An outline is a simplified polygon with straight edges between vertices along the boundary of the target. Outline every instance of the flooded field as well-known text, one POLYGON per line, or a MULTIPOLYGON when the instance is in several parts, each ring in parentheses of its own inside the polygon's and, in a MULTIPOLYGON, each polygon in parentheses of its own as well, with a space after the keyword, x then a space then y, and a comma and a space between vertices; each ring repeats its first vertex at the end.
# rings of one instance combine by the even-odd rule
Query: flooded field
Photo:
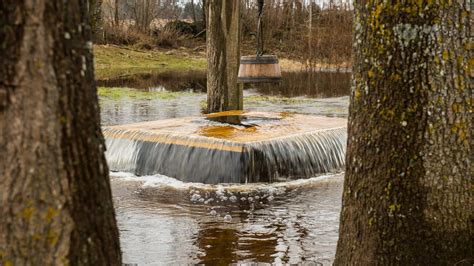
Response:
MULTIPOLYGON (((121 238, 124 262, 144 265, 193 264, 197 263, 222 264, 246 262, 291 263, 314 262, 324 265, 330 265, 333 259, 338 235, 338 224, 341 199, 343 173, 333 173, 302 180, 270 184, 228 184, 210 185, 182 182, 166 176, 136 176, 130 173, 111 173, 112 186, 121 238)), ((205 99, 205 75, 201 73, 169 73, 157 76, 145 75, 126 77, 114 80, 98 81, 103 125, 112 125, 179 117, 201 115, 205 99)), ((347 117, 350 73, 284 73, 284 82, 278 86, 270 85, 246 88, 244 92, 244 105, 246 110, 311 114, 342 117, 347 117)))
MULTIPOLYGON (((156 75, 148 74, 124 77, 112 80, 99 80, 98 82, 103 126, 113 125, 180 117, 201 115, 205 106, 206 94, 206 78, 205 73, 197 72, 188 72, 186 73, 167 73, 156 75)), ((330 116, 347 117, 349 99, 350 73, 300 73, 284 72, 282 84, 272 84, 246 85, 244 92, 244 110, 278 112, 289 112, 330 116)))

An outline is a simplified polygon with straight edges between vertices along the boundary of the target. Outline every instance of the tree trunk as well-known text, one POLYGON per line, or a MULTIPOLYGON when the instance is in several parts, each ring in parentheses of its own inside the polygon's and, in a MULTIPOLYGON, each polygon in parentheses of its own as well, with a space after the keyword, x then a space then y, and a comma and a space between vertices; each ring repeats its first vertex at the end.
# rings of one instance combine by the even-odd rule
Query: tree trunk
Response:
POLYGON ((147 27, 146 16, 148 11, 146 6, 147 4, 147 0, 137 0, 134 5, 134 6, 135 25, 139 32, 146 33, 147 31, 147 27))
POLYGON ((119 0, 115 0, 114 13, 114 25, 117 30, 119 26, 119 8, 120 2, 119 0))
POLYGON ((207 18, 206 20, 207 14, 207 2, 206 0, 202 0, 202 19, 204 26, 205 30, 207 26, 206 23, 207 25, 207 18))
POLYGON ((146 34, 149 34, 150 18, 149 14, 150 12, 150 0, 145 0, 144 3, 144 29, 146 34))
POLYGON ((0 16, 2 20, 0 27, 0 57, 2 61, 0 68, 0 202, 0 265, 120 265, 121 261, 118 234, 112 201, 107 166, 104 155, 105 146, 100 127, 99 109, 93 71, 91 32, 88 21, 87 0, 56 1, 44 0, 5 0, 0 3, 0 16))
POLYGON ((312 23, 313 11, 312 13, 313 1, 311 0, 309 2, 309 10, 308 29, 308 58, 309 58, 307 62, 309 63, 308 66, 312 72, 314 70, 313 67, 313 59, 312 36, 312 23))
POLYGON ((102 0, 88 0, 89 5, 88 6, 92 36, 96 37, 98 32, 98 29, 101 28, 101 21, 102 11, 101 13, 102 7, 101 9, 102 4, 102 0))
POLYGON ((371 2, 355 1, 355 59, 348 128, 349 132, 345 179, 341 220, 335 265, 454 265, 462 261, 471 266, 474 248, 472 239, 473 233, 472 212, 473 208, 472 185, 473 170, 472 157, 472 90, 469 86, 469 70, 473 67, 470 61, 469 12, 465 5, 455 1, 451 5, 442 1, 400 2, 396 5, 386 1, 379 0, 371 2))
POLYGON ((191 0, 191 9, 193 22, 196 23, 196 18, 195 5, 193 0, 191 0))
POLYGON ((207 0, 207 23, 207 54, 208 60, 207 83, 207 104, 208 112, 216 112, 230 110, 242 110, 242 86, 237 83, 237 76, 240 58, 240 1, 222 0, 207 0))

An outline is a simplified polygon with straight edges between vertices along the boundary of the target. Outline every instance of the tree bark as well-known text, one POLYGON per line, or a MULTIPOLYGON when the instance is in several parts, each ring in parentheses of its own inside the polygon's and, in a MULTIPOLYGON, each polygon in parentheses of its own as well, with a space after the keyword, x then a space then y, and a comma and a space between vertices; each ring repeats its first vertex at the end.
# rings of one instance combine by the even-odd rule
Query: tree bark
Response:
POLYGON ((56 1, 44 0, 5 0, 0 2, 0 15, 2 22, 0 26, 0 57, 2 61, 0 71, 0 265, 120 265, 121 261, 118 233, 112 201, 107 166, 104 154, 105 147, 100 125, 99 109, 93 71, 91 32, 88 16, 87 0, 56 1))
POLYGON ((196 23, 196 16, 195 7, 194 0, 191 0, 191 8, 193 23, 196 23))
POLYGON ((395 4, 385 1, 355 1, 355 60, 348 127, 349 133, 341 220, 335 265, 472 265, 474 248, 472 214, 473 207, 472 186, 473 169, 472 158, 472 88, 469 83, 469 72, 472 67, 472 44, 469 37, 469 12, 463 1, 450 3, 442 1, 406 1, 395 4))
POLYGON ((117 28, 118 30, 120 21, 119 18, 119 12, 120 0, 115 0, 114 7, 114 26, 116 30, 117 28))
POLYGON ((206 0, 202 0, 202 19, 204 26, 205 30, 207 26, 206 24, 207 20, 207 18, 206 20, 207 14, 207 2, 206 0))
POLYGON ((88 6, 90 21, 92 36, 94 36, 95 37, 98 32, 98 29, 101 28, 102 14, 102 0, 88 0, 89 5, 88 6))
POLYGON ((240 1, 222 0, 206 0, 207 9, 206 13, 207 19, 206 23, 207 53, 208 60, 207 83, 207 104, 208 112, 216 112, 230 110, 240 110, 243 108, 242 103, 242 87, 237 82, 237 76, 240 59, 240 1))
POLYGON ((311 70, 313 70, 312 64, 313 60, 312 49, 313 51, 312 44, 312 23, 313 11, 312 13, 313 1, 311 0, 309 2, 309 10, 308 29, 308 56, 311 70))

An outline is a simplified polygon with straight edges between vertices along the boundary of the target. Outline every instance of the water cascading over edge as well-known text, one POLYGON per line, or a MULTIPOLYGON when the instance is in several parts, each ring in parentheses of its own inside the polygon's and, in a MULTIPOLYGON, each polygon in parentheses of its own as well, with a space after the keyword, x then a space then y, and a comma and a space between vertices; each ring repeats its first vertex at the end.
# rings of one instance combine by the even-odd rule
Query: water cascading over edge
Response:
POLYGON ((269 182, 311 177, 316 174, 343 170, 347 135, 344 119, 300 115, 278 114, 251 112, 224 112, 210 115, 206 118, 189 118, 164 120, 104 128, 107 148, 106 156, 111 170, 132 172, 139 175, 163 174, 186 182, 219 183, 236 183, 269 182))

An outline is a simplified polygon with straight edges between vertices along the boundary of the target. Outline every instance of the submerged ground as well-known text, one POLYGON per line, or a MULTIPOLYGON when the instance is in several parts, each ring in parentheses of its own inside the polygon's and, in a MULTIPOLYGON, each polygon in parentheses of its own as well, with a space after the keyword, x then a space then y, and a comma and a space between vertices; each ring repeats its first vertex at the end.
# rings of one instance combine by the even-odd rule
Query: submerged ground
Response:
MULTIPOLYGON (((111 180, 121 238, 124 262, 142 265, 173 264, 224 264, 242 262, 319 262, 325 265, 330 265, 334 256, 338 233, 338 225, 342 187, 342 174, 335 173, 304 180, 273 184, 229 185, 209 185, 185 183, 160 175, 139 177, 129 173, 111 173, 111 180)), ((98 80, 102 121, 103 125, 113 125, 167 118, 201 115, 205 98, 205 73, 197 71, 189 72, 130 75, 123 77, 98 80)), ((284 73, 284 84, 250 87, 244 90, 244 109, 257 111, 290 112, 343 117, 347 117, 349 81, 349 74, 339 73, 284 73)))

